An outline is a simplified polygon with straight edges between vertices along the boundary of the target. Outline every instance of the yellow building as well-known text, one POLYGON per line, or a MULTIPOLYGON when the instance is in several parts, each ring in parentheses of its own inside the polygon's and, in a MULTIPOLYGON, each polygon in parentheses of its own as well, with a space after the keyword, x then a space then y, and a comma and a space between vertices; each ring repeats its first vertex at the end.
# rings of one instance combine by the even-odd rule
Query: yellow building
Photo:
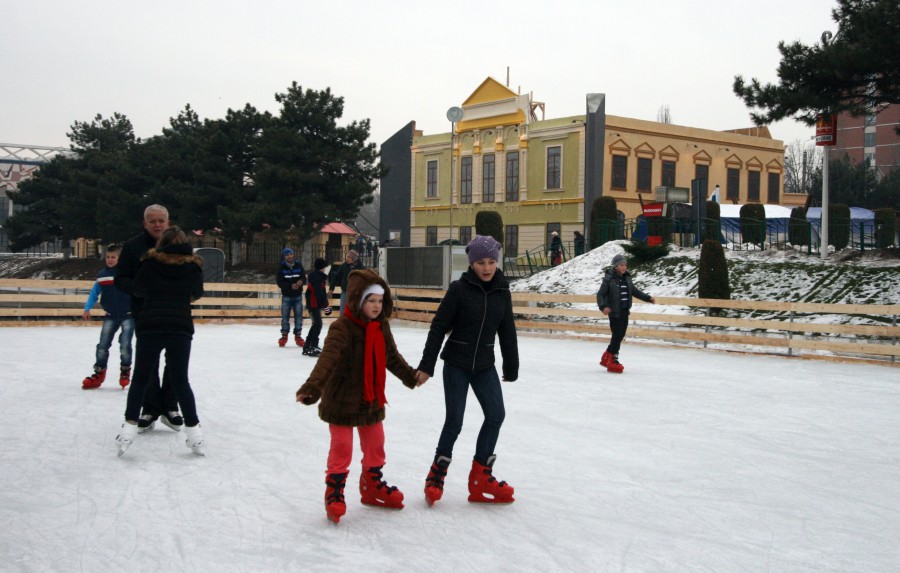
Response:
POLYGON ((715 131, 606 115, 604 94, 587 94, 586 115, 550 119, 538 118, 544 106, 527 95, 517 94, 492 78, 487 78, 461 106, 462 114, 451 133, 424 135, 411 123, 382 146, 382 160, 391 172, 382 182, 382 233, 400 238, 399 244, 417 246, 436 244, 452 238, 465 243, 474 235, 475 215, 481 211, 495 211, 501 214, 505 228, 505 254, 509 256, 549 243, 550 232, 557 231, 565 242, 571 241, 576 230, 590 237, 586 224, 592 203, 600 196, 614 196, 622 217, 629 220, 642 214, 641 203, 656 202, 661 187, 690 189, 692 179, 707 179, 709 196, 718 184, 720 202, 783 204, 784 143, 771 138, 767 127, 727 131, 715 131), (409 205, 408 228, 403 225, 402 203, 409 205))

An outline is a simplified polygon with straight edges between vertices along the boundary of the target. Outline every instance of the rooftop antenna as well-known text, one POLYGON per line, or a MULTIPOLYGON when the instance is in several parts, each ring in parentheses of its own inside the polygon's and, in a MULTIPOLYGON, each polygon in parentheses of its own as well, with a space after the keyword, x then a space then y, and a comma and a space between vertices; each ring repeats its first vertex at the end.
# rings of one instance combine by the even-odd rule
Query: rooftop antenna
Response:
POLYGON ((506 77, 506 87, 508 88, 510 84, 510 68, 511 67, 507 66, 506 71, 507 72, 506 77))

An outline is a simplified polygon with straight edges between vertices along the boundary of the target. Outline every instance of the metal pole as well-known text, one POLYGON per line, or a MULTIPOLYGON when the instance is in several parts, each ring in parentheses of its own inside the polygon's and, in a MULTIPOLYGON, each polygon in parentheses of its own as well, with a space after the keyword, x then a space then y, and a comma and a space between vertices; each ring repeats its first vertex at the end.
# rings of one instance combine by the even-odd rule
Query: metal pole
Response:
POLYGON ((823 165, 822 202, 820 222, 821 222, 820 235, 820 258, 824 260, 828 255, 828 229, 829 219, 828 215, 829 201, 829 176, 828 153, 828 145, 823 148, 823 165))
POLYGON ((450 222, 449 237, 451 246, 452 245, 453 233, 453 204, 454 182, 453 183, 454 175, 454 150, 455 128, 455 122, 451 122, 450 158, 450 191, 449 200, 450 222))

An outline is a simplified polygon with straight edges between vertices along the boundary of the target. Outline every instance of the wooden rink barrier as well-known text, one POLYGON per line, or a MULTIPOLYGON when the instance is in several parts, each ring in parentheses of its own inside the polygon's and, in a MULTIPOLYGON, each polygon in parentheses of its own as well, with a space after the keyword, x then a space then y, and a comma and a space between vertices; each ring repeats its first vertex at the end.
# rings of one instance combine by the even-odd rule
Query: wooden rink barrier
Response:
MULTIPOLYGON (((727 350, 752 351, 781 355, 844 361, 864 361, 897 367, 900 354, 900 328, 897 324, 900 305, 840 304, 702 299, 679 297, 656 297, 657 307, 680 307, 680 313, 640 311, 647 306, 636 299, 628 332, 629 339, 646 339, 694 346, 728 345, 727 350), (843 324, 804 322, 795 319, 809 316, 820 317, 829 315, 852 316, 863 319, 868 324, 843 324), (709 311, 714 308, 750 313, 745 317, 714 316, 709 311), (776 315, 777 319, 752 317, 756 311, 776 315)), ((81 320, 84 305, 94 280, 0 279, 0 326, 31 326, 61 322, 91 324, 81 320)), ((513 292, 512 299, 519 329, 572 337, 609 338, 607 318, 597 309, 595 295, 586 295, 513 292)), ((204 288, 207 294, 193 305, 193 315, 198 321, 221 320, 280 319, 281 293, 275 284, 207 283, 204 288)), ((396 319, 429 323, 444 294, 444 290, 397 288, 392 290, 396 319)), ((94 320, 103 317, 99 305, 93 311, 94 320)), ((338 301, 334 298, 332 318, 336 318, 338 301)))

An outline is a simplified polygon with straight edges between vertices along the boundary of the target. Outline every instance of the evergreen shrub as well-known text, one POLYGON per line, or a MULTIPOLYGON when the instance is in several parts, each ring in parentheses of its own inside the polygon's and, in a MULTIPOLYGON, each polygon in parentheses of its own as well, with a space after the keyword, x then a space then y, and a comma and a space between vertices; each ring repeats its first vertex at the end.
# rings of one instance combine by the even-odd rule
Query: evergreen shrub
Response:
POLYGON ((810 232, 810 226, 807 220, 806 215, 807 209, 804 207, 796 207, 791 210, 789 222, 788 237, 789 242, 793 245, 804 246, 809 244, 810 232))
POLYGON ((729 282, 728 268, 724 250, 719 240, 707 240, 702 243, 698 272, 698 298, 724 299, 729 301, 731 292, 729 282))
POLYGON ((850 209, 847 205, 841 204, 833 204, 829 205, 828 214, 829 219, 828 226, 828 234, 829 244, 834 246, 836 250, 841 250, 845 248, 849 245, 850 237, 850 228, 851 218, 850 209))
POLYGON ((893 246, 896 233, 896 211, 892 208, 880 208, 875 211, 875 217, 876 231, 875 235, 877 248, 888 248, 893 246))
POLYGON ((618 239, 617 229, 618 221, 617 215, 618 213, 617 204, 615 198, 607 196, 601 196, 596 199, 592 206, 590 220, 590 234, 591 240, 590 247, 595 248, 609 241, 618 239))
POLYGON ((492 237, 505 247, 504 242, 504 230, 502 216, 498 213, 494 211, 481 211, 476 214, 475 221, 475 232, 479 235, 492 237))
POLYGON ((766 219, 764 205, 757 203, 749 203, 742 206, 739 213, 742 238, 742 242, 754 244, 761 247, 764 244, 766 236, 766 219))

